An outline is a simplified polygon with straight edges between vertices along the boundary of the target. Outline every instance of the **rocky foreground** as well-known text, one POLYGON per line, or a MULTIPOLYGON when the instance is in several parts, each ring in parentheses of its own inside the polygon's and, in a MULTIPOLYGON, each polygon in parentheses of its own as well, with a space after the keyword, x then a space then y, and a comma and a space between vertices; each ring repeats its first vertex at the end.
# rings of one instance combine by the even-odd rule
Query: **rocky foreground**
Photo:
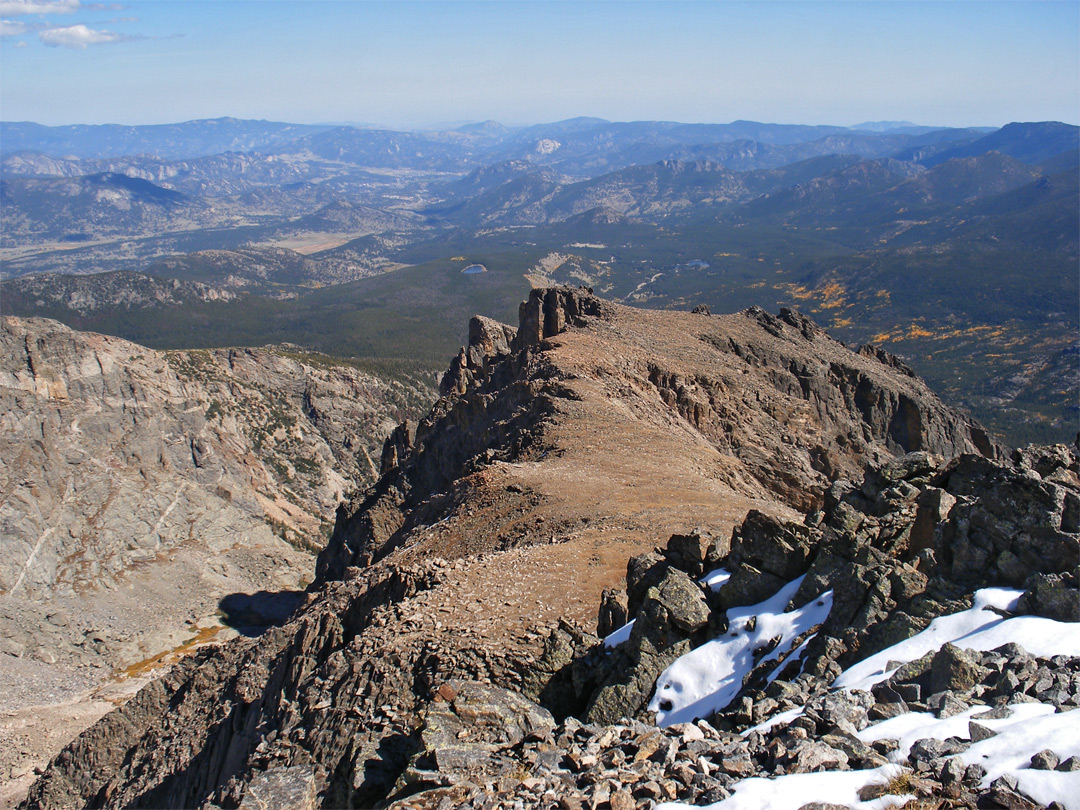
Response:
MULTIPOLYGON (((665 547, 630 560, 625 594, 610 593, 599 619, 631 617, 633 630, 605 642, 566 625, 549 636, 540 671, 562 664, 539 696, 555 714, 508 691, 457 679, 441 685, 420 715, 419 744, 397 783, 396 808, 476 807, 650 807, 666 802, 742 807, 833 807, 885 798, 913 807, 1073 807, 1080 778, 1075 719, 1060 716, 1080 707, 1080 644, 1076 558, 1077 454, 1073 448, 1058 447, 1018 454, 1011 465, 964 457, 938 468, 914 453, 869 474, 857 489, 845 481, 832 488, 825 509, 799 525, 752 514, 731 539, 675 534, 665 547), (692 709, 681 721, 657 729, 644 705, 652 693, 663 717, 666 667, 709 638, 721 640, 747 630, 735 609, 794 575, 801 584, 786 607, 804 606, 828 594, 830 615, 797 643, 761 646, 721 710, 692 709), (924 655, 905 644, 939 617, 966 613, 988 612, 964 638, 976 650, 928 639, 924 655), (860 673, 850 664, 875 656, 902 655, 862 680, 868 689, 836 688, 860 673), (993 585, 1009 586, 1014 601, 1008 610, 980 605, 993 585), (730 576, 721 588, 695 587, 704 569, 720 564, 730 576), (928 535, 919 527, 942 502, 949 504, 928 535), (1014 641, 983 649, 1013 635, 1041 650, 1036 656, 1014 641), (1042 633, 1060 633, 1065 656, 1042 633), (809 802, 814 793, 841 797, 841 801, 809 802), (1003 767, 1000 749, 1004 742, 1012 761, 1003 767), (825 775, 825 779, 782 780, 797 775, 825 775)), ((309 768, 261 774, 253 796, 312 779, 309 768)))
POLYGON ((414 431, 403 425, 385 442, 379 482, 342 508, 304 603, 284 627, 194 654, 69 744, 32 788, 24 807, 502 807, 627 808, 676 801, 743 806, 850 806, 889 794, 938 806, 1038 806, 1048 784, 1074 785, 1077 751, 1054 717, 1077 706, 1079 653, 1042 649, 1075 636, 1080 489, 1074 448, 1034 450, 1007 459, 969 419, 944 407, 902 363, 874 349, 851 353, 796 313, 660 313, 613 306, 582 290, 534 290, 515 329, 478 318, 442 385, 444 395, 414 431), (997 736, 1010 741, 1009 718, 1047 729, 1048 744, 1005 773, 963 758, 997 736), (950 615, 970 630, 1024 620, 1031 651, 1001 643, 968 651, 934 621, 950 615), (942 737, 889 734, 905 716, 942 737), (869 674, 856 669, 876 654, 896 655, 869 674), (799 802, 761 799, 762 784, 799 802), (970 718, 959 734, 932 724, 970 718), (926 647, 924 632, 955 643, 926 647))

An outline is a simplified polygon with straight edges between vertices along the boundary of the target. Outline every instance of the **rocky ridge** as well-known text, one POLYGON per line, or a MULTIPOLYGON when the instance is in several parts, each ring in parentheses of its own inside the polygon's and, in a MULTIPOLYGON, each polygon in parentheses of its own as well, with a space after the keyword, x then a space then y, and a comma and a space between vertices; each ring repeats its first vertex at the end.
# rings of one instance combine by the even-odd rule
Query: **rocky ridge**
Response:
MULTIPOLYGON (((773 317, 757 309, 730 316, 643 312, 602 302, 584 290, 536 290, 522 306, 517 329, 479 319, 442 384, 444 395, 414 431, 401 425, 385 443, 378 483, 342 509, 303 608, 282 628, 190 658, 71 744, 32 789, 25 806, 265 806, 289 794, 304 806, 363 807, 443 783, 437 773, 469 761, 452 753, 430 760, 421 741, 446 738, 423 730, 432 695, 452 704, 452 714, 494 729, 487 753, 533 742, 555 724, 543 711, 491 690, 510 689, 547 703, 561 720, 567 708, 543 697, 597 644, 589 630, 602 593, 622 581, 627 559, 671 535, 725 538, 754 509, 753 520, 792 524, 801 509, 829 508, 833 479, 910 451, 943 455, 1000 453, 970 421, 941 405, 911 372, 882 352, 850 353, 794 311, 773 317), (494 699, 502 708, 476 708, 494 699)), ((754 589, 754 567, 748 559, 747 588, 754 589)))
MULTIPOLYGON (((738 494, 761 499, 776 499, 804 512, 820 504, 831 479, 858 472, 866 460, 881 460, 896 452, 923 451, 949 457, 966 451, 992 456, 1000 452, 979 426, 942 405, 903 362, 870 346, 853 355, 798 312, 784 309, 777 318, 756 307, 732 316, 650 312, 609 304, 579 289, 553 288, 534 292, 521 308, 518 330, 484 319, 472 320, 469 345, 455 359, 440 385, 444 396, 413 432, 404 427, 393 441, 400 444, 377 487, 339 515, 335 538, 319 558, 319 578, 339 578, 348 565, 369 562, 400 546, 415 546, 419 536, 450 513, 447 497, 459 502, 476 473, 582 449, 551 442, 548 429, 598 388, 636 416, 635 427, 652 421, 665 423, 712 453, 706 476, 738 494)), ((499 523, 469 529, 474 543, 478 533, 505 530, 499 523)), ((508 540, 494 538, 487 547, 505 546, 508 540)))
POLYGON ((0 287, 10 303, 12 298, 21 299, 31 306, 86 315, 97 310, 120 307, 127 309, 175 306, 196 301, 227 301, 237 299, 238 293, 222 285, 212 285, 199 282, 156 277, 148 274, 117 271, 89 276, 45 274, 35 274, 4 282, 0 287))

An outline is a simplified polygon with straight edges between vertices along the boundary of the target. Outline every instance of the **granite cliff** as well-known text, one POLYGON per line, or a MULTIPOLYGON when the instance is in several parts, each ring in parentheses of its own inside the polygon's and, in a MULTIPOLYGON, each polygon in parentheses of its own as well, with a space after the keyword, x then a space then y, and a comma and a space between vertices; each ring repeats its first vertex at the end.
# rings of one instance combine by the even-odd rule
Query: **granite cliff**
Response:
POLYGON ((77 332, 49 320, 4 318, 0 326, 0 689, 4 709, 21 719, 0 729, 4 778, 24 777, 39 750, 33 727, 51 722, 26 707, 65 703, 132 667, 141 672, 166 652, 230 632, 225 624, 262 624, 283 608, 269 608, 260 616, 255 594, 299 591, 312 577, 312 554, 324 544, 332 528, 326 519, 345 493, 372 482, 382 436, 431 389, 425 383, 392 383, 289 347, 162 353, 107 336, 77 332), (246 608, 231 615, 220 605, 230 595, 246 608))

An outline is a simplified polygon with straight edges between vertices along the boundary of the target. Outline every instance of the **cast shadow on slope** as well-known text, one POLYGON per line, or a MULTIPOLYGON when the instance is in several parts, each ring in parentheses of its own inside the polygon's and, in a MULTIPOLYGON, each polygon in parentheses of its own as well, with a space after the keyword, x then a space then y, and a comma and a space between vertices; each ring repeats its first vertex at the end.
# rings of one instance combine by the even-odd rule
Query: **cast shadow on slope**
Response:
POLYGON ((305 602, 305 591, 286 590, 273 592, 261 590, 254 593, 244 593, 240 592, 228 594, 221 599, 218 606, 223 624, 236 630, 241 634, 248 637, 258 637, 271 627, 280 626, 286 623, 295 610, 305 602))

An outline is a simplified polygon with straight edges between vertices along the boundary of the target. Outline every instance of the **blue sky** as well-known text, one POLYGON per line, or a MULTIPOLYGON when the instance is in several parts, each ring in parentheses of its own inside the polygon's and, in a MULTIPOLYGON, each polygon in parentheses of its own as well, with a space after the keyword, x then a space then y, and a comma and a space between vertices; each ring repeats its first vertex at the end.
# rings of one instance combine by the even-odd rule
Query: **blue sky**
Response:
POLYGON ((82 0, 0 0, 0 118, 49 124, 90 123, 146 124, 229 116, 301 122, 360 122, 407 128, 492 119, 511 124, 547 122, 582 115, 618 120, 657 119, 714 123, 746 119, 770 122, 846 124, 885 119, 939 125, 998 125, 1017 120, 1059 120, 1080 124, 1080 1, 925 2, 542 2, 353 2, 349 0, 162 0, 93 3, 82 0))

